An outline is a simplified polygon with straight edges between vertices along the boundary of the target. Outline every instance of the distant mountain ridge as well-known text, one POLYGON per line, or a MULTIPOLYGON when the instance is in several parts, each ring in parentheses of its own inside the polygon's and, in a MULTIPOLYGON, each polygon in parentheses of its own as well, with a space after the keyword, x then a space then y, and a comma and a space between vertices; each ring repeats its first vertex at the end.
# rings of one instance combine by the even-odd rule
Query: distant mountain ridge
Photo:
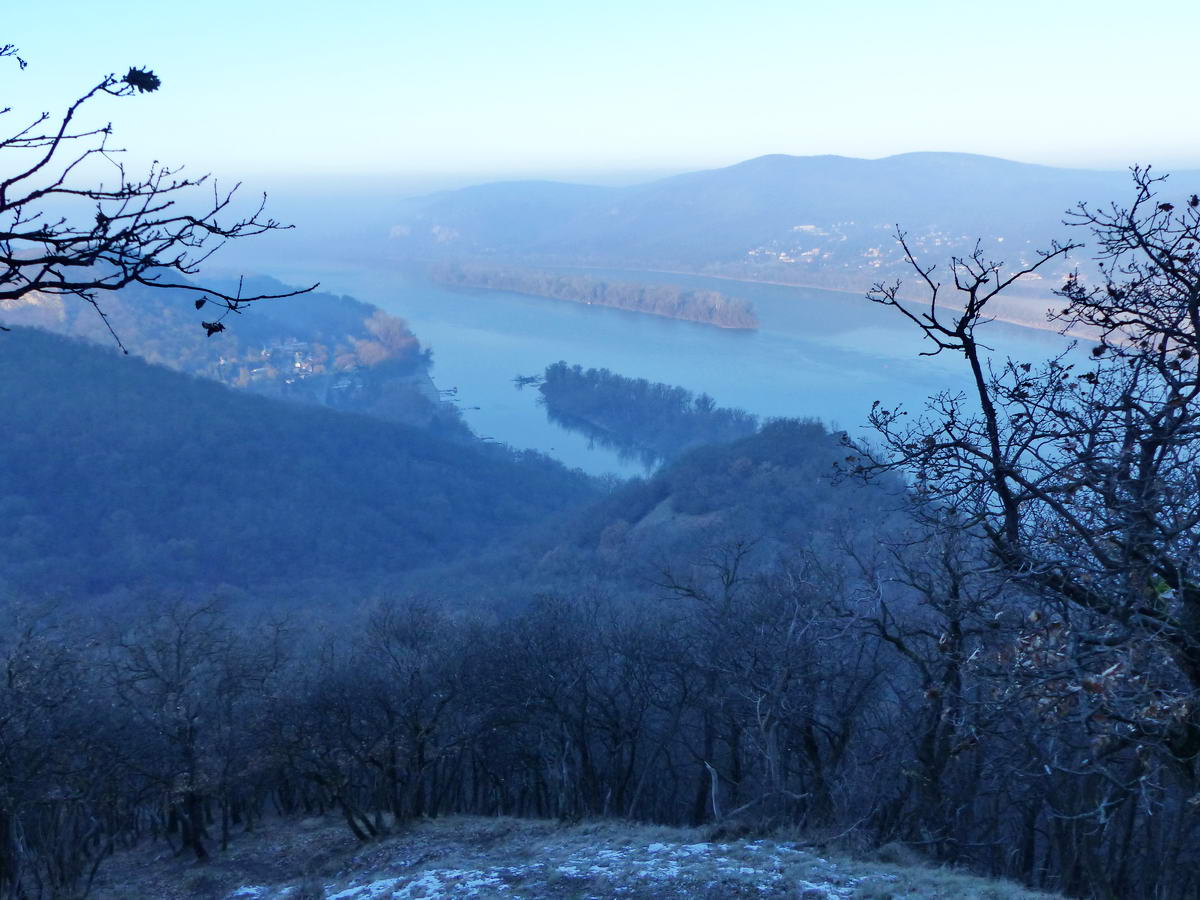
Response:
MULTIPOLYGON (((539 181, 498 182, 434 194, 409 201, 392 230, 394 253, 411 259, 487 258, 516 263, 664 269, 859 291, 902 270, 902 259, 891 235, 897 223, 911 234, 915 248, 935 263, 951 253, 969 252, 978 238, 999 259, 1018 262, 1053 240, 1083 237, 1062 223, 1066 212, 1082 201, 1098 207, 1130 200, 1128 173, 1055 168, 969 154, 920 152, 872 160, 835 156, 766 155, 724 168, 689 173, 630 187, 602 187, 539 181)), ((1179 172, 1169 181, 1165 192, 1187 196, 1200 184, 1200 172, 1179 172)))

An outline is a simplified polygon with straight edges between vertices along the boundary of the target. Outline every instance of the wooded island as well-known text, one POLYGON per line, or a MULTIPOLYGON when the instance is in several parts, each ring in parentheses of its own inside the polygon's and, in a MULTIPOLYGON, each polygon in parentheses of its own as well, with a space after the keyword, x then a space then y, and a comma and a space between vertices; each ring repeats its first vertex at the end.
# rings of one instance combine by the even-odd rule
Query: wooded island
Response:
POLYGON ((716 291, 692 290, 673 284, 643 284, 631 282, 611 282, 587 276, 542 270, 529 270, 470 263, 439 263, 429 269, 429 278, 437 283, 457 287, 505 291, 574 302, 598 305, 735 329, 753 329, 758 327, 758 321, 750 301, 729 297, 716 291))
POLYGON ((537 383, 549 416, 564 427, 587 434, 591 439, 616 450, 625 458, 638 458, 649 468, 679 455, 690 448, 706 444, 727 443, 754 434, 758 427, 758 418, 739 409, 717 407, 713 398, 705 394, 696 395, 680 387, 623 377, 606 369, 587 369, 561 361, 548 367, 541 378, 518 378, 518 383, 537 383))

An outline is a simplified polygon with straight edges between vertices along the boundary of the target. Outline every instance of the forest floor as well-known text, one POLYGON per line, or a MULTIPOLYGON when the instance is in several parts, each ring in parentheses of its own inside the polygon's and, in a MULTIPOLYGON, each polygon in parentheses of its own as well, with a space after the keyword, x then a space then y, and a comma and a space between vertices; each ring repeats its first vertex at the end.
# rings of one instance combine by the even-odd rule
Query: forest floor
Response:
POLYGON ((121 852, 103 864, 91 896, 99 900, 393 900, 401 898, 497 898, 548 900, 599 898, 793 898, 799 900, 893 900, 920 898, 955 900, 1031 900, 1048 897, 1005 882, 982 879, 934 866, 836 859, 791 841, 755 839, 705 839, 713 830, 667 828, 608 821, 568 825, 547 821, 455 816, 409 824, 387 838, 364 846, 353 840, 344 824, 334 818, 268 823, 257 833, 236 835, 228 850, 201 864, 173 855, 160 845, 121 852))

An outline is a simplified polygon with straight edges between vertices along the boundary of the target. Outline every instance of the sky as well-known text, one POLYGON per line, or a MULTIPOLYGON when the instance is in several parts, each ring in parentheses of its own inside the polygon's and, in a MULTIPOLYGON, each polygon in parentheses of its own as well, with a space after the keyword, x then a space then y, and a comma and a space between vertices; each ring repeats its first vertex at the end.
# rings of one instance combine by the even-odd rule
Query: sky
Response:
POLYGON ((973 152, 1050 165, 1116 169, 1149 161, 1161 169, 1200 168, 1200 118, 1194 111, 1194 42, 1200 26, 1200 3, 1165 0, 1140 6, 1103 0, 982 3, 878 0, 743 2, 591 0, 587 2, 350 0, 316 3, 299 0, 208 0, 202 3, 66 0, 45 4, 0 0, 0 43, 15 43, 29 64, 24 72, 0 59, 0 106, 15 107, 0 123, 8 134, 21 116, 60 108, 108 72, 147 65, 164 80, 157 94, 93 104, 96 115, 112 121, 117 142, 135 154, 259 181, 305 179, 368 184, 373 177, 450 183, 500 177, 546 177, 610 181, 726 165, 767 153, 830 154, 873 158, 919 150, 973 152))

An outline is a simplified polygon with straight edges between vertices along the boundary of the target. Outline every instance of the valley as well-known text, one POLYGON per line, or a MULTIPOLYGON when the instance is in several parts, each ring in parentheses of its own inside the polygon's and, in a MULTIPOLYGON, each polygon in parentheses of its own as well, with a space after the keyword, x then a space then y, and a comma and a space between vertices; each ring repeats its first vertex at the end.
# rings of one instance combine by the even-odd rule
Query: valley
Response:
MULTIPOLYGON (((0 469, 0 897, 362 898, 392 896, 581 896, 1034 897, 1000 877, 1072 896, 1189 898, 1200 872, 1183 851, 1196 835, 1191 564, 1196 526, 1190 413, 1197 360, 1176 280, 1192 273, 1200 212, 1159 202, 1143 217, 1092 213, 1091 226, 1111 242, 1074 259, 1023 220, 1071 194, 1107 190, 1112 178, 956 154, 908 154, 876 160, 774 156, 623 188, 512 181, 411 198, 300 255, 256 257, 257 275, 233 277, 175 258, 188 303, 138 276, 101 302, 31 256, 7 256, 11 288, 0 300, 0 469), (1131 252, 1127 233, 1174 234, 1182 235, 1166 266, 1101 270, 1095 260, 1131 252), (914 268, 884 236, 891 214, 909 219, 908 247, 942 266, 914 268), (1052 292, 1071 310, 1062 335, 1041 317, 1052 292), (995 297, 1012 268, 1031 270, 995 297)), ((77 240, 125 242, 105 212, 77 240)), ((108 87, 151 83, 138 69, 108 87)))

